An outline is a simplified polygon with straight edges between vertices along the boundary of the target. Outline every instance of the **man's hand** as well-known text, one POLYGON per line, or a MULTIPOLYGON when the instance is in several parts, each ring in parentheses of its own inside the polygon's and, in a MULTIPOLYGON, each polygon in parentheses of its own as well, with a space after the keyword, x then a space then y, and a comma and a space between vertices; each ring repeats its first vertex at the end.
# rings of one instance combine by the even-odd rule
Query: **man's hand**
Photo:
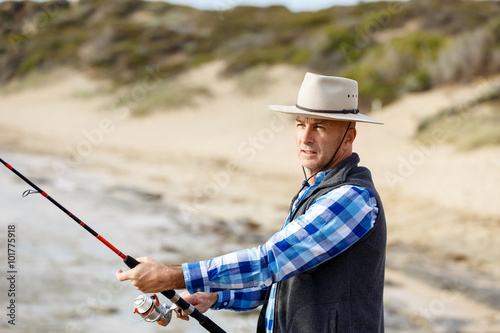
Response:
POLYGON ((166 266, 148 257, 136 258, 141 263, 134 268, 124 272, 120 269, 116 272, 116 276, 119 281, 131 280, 131 283, 139 290, 144 293, 150 293, 161 292, 167 290, 180 289, 185 288, 185 283, 182 268, 181 266, 166 266))
MULTIPOLYGON (((218 298, 218 292, 210 293, 198 292, 194 294, 190 294, 189 292, 185 291, 179 295, 185 300, 194 306, 202 313, 206 312, 207 310, 217 302, 218 298)), ((180 316, 176 314, 177 318, 185 320, 189 320, 189 316, 184 313, 180 308, 176 308, 181 314, 180 316)))

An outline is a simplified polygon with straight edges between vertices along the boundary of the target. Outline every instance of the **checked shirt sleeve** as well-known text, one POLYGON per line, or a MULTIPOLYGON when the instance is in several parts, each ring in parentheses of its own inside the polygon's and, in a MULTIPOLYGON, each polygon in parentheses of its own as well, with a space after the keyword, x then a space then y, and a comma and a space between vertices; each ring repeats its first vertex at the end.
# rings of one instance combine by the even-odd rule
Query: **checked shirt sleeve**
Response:
POLYGON ((263 304, 266 296, 268 287, 263 287, 242 289, 232 290, 226 290, 218 292, 218 301, 211 307, 215 310, 226 309, 236 311, 247 311, 258 307, 263 304))
POLYGON ((187 290, 192 293, 199 291, 208 292, 236 289, 268 287, 273 283, 289 278, 299 273, 312 268, 326 261, 344 251, 366 234, 374 225, 378 210, 375 199, 367 188, 346 185, 335 189, 320 197, 313 203, 305 213, 289 223, 281 230, 272 236, 264 245, 228 254, 205 261, 184 264, 183 269, 187 290))

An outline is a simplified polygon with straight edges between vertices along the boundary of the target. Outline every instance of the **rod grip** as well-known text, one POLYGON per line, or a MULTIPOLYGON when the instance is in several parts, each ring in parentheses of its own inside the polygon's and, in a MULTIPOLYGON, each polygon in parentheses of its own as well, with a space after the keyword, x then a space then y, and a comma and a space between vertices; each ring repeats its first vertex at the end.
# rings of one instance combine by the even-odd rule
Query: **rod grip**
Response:
POLYGON ((140 264, 136 259, 128 255, 127 254, 126 260, 125 258, 124 262, 128 267, 132 269, 133 268, 140 264))

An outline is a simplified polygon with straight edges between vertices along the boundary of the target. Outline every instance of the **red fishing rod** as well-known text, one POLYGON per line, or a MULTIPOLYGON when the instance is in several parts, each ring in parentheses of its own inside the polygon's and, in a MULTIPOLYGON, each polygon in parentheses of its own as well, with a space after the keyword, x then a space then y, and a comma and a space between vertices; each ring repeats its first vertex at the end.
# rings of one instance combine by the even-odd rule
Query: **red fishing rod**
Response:
MULTIPOLYGON (((23 198, 31 194, 38 193, 46 198, 86 230, 119 256, 129 268, 133 268, 140 264, 135 258, 125 254, 119 250, 104 238, 55 200, 39 187, 15 169, 9 164, 0 158, 0 162, 3 164, 20 178, 36 190, 28 190, 23 193, 23 198)), ((204 328, 213 333, 226 333, 226 332, 192 305, 186 301, 174 290, 169 290, 160 292, 168 299, 179 307, 187 314, 197 320, 204 328)))

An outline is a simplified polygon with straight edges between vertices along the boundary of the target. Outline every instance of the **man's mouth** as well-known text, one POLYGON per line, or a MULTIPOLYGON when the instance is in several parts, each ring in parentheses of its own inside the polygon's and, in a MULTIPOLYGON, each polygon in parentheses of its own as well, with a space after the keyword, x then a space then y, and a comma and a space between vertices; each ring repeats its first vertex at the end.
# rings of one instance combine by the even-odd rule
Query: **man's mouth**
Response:
POLYGON ((312 155, 316 154, 316 151, 312 150, 306 150, 302 149, 302 151, 301 149, 302 153, 308 155, 312 155))

